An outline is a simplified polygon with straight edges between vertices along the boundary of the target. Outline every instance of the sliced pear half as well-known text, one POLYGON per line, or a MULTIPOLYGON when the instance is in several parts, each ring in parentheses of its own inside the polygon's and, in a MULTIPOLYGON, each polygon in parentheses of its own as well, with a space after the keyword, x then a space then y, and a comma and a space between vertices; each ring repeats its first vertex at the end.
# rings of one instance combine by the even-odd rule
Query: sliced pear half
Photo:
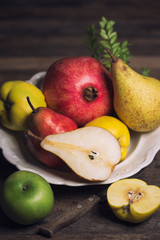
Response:
POLYGON ((120 146, 116 138, 108 131, 102 128, 89 126, 89 127, 80 128, 76 130, 69 132, 47 136, 41 143, 42 148, 55 154, 59 156, 76 174, 85 179, 92 181, 103 181, 109 178, 111 174, 117 163, 119 163, 121 157, 121 153, 120 146))
POLYGON ((147 185, 144 181, 137 179, 122 179, 110 185, 110 186, 107 191, 107 199, 109 204, 112 209, 114 214, 120 219, 130 222, 135 223, 143 222, 156 212, 160 205, 160 188, 157 186, 151 185, 147 185))

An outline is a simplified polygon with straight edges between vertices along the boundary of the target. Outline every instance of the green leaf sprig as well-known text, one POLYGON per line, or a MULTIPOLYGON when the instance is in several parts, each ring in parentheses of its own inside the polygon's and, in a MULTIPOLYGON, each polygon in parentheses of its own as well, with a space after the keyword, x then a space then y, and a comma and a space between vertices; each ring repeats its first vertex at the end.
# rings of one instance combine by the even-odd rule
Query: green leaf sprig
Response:
POLYGON ((149 72, 150 74, 150 70, 145 68, 146 67, 142 67, 142 74, 145 76, 149 77, 150 76, 149 72))
MULTIPOLYGON (((111 63, 112 61, 106 49, 109 49, 112 54, 113 54, 115 58, 120 58, 127 64, 129 64, 129 60, 131 57, 131 53, 129 47, 132 45, 128 43, 128 41, 121 42, 117 41, 118 35, 116 31, 114 29, 115 21, 111 20, 109 21, 104 17, 102 17, 100 22, 99 23, 99 28, 97 28, 94 23, 89 27, 87 28, 87 32, 85 36, 84 35, 84 39, 88 47, 92 54, 92 57, 96 58, 99 61, 110 71, 111 67, 111 63)), ((150 71, 145 68, 142 69, 142 74, 146 75, 144 76, 149 76, 150 71)))
POLYGON ((110 56, 107 51, 106 48, 108 48, 116 58, 121 58, 124 62, 128 63, 130 58, 131 58, 131 54, 129 48, 130 44, 126 41, 122 43, 118 42, 117 39, 118 36, 114 29, 115 22, 111 20, 109 21, 104 17, 102 17, 100 22, 99 23, 100 30, 93 23, 90 28, 89 26, 87 29, 87 33, 85 36, 85 42, 87 43, 88 47, 91 52, 93 57, 102 62, 105 67, 109 70, 110 70, 111 64, 111 60, 110 56))
POLYGON ((115 58, 121 58, 125 63, 129 63, 129 59, 131 58, 131 54, 129 49, 129 45, 130 46, 132 45, 127 42, 129 41, 125 41, 121 43, 118 41, 117 40, 118 35, 116 31, 114 31, 114 28, 115 22, 111 20, 112 21, 108 21, 105 17, 102 17, 101 21, 99 22, 100 28, 100 38, 101 36, 100 44, 101 44, 103 48, 103 51, 102 58, 106 60, 103 62, 104 66, 108 69, 110 69, 111 65, 111 61, 110 56, 106 50, 107 47, 110 51, 111 51, 115 58))

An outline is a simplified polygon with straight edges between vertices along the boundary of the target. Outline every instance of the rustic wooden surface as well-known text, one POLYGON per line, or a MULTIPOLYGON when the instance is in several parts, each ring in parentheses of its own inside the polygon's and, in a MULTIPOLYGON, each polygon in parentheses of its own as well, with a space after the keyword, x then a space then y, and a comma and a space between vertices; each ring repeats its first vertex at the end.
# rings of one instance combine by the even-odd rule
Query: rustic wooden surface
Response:
MULTIPOLYGON (((137 71, 141 71, 142 66, 149 68, 153 77, 160 78, 160 0, 129 1, 113 0, 86 0, 80 1, 66 0, 15 0, 0 0, 0 83, 10 80, 24 80, 28 79, 34 74, 41 71, 46 71, 49 66, 53 61, 62 57, 85 55, 90 55, 83 38, 86 31, 86 27, 93 23, 97 24, 100 20, 101 16, 105 16, 107 19, 116 21, 116 29, 120 41, 127 40, 132 44, 131 51, 133 56, 130 65, 137 71)), ((54 235, 53 239, 60 240, 64 239, 87 240, 91 239, 94 240, 117 240, 128 239, 147 240, 151 239, 158 240, 160 235, 160 211, 158 211, 147 221, 143 223, 134 225, 120 221, 114 217, 106 201, 96 205, 91 211, 74 223, 58 232, 54 235)), ((91 195, 109 186, 98 185, 81 187, 72 187, 52 185, 55 196, 55 204, 52 212, 43 222, 32 226, 23 227, 13 223, 6 217, 0 209, 0 239, 5 240, 10 239, 14 240, 29 239, 46 239, 36 233, 39 226, 45 222, 49 221, 65 211, 73 205, 85 199, 91 195)), ((156 155, 153 162, 143 171, 137 176, 149 184, 154 184, 160 186, 160 150, 156 155)), ((5 160, 1 151, 0 153, 0 185, 13 172, 17 169, 5 160)))

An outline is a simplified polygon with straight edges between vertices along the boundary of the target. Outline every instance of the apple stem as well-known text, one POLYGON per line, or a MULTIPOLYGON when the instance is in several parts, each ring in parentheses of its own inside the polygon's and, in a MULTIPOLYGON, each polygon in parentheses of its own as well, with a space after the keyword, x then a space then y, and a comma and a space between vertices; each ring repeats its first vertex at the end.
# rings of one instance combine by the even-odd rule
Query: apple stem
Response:
POLYGON ((30 106, 33 112, 35 112, 35 109, 30 100, 29 96, 25 97, 27 98, 28 103, 30 106))
POLYGON ((28 187, 28 185, 24 185, 22 189, 23 191, 27 191, 28 187))
POLYGON ((40 137, 39 137, 33 133, 30 129, 27 129, 25 133, 26 133, 26 135, 31 137, 39 141, 40 142, 44 139, 40 137))
POLYGON ((113 63, 117 62, 117 60, 114 56, 110 51, 110 50, 106 48, 106 50, 111 57, 113 62, 115 62, 113 63))

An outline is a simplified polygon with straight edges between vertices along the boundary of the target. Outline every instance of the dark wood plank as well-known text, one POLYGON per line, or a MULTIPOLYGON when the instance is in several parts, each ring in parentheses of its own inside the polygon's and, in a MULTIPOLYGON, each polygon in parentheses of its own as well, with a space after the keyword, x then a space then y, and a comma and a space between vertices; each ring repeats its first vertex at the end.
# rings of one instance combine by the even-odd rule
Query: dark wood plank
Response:
POLYGON ((83 39, 87 25, 88 27, 93 23, 98 24, 102 15, 117 22, 115 28, 119 34, 119 40, 122 41, 127 39, 133 45, 132 50, 133 55, 156 55, 160 54, 159 35, 160 18, 159 15, 160 4, 158 0, 150 1, 119 1, 115 0, 113 1, 77 1, 77 3, 72 3, 75 1, 31 1, 27 2, 5 1, 1 4, 0 15, 1 24, 0 25, 0 35, 1 43, 0 48, 1 56, 45 56, 57 56, 61 55, 65 56, 82 55, 89 54, 83 39))

